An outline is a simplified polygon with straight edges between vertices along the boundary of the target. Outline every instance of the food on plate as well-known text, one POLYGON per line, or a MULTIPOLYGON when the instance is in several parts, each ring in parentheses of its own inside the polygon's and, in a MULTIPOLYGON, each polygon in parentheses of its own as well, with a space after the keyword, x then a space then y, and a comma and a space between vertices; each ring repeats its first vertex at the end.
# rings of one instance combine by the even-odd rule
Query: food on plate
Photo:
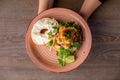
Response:
POLYGON ((79 25, 75 24, 75 22, 66 22, 64 23, 60 23, 56 26, 53 27, 53 32, 49 32, 48 35, 50 40, 46 45, 51 47, 55 49, 57 53, 56 54, 58 58, 58 62, 61 66, 65 66, 67 63, 71 63, 75 61, 75 52, 77 52, 77 51, 81 45, 82 41, 82 31, 79 25), (56 34, 53 34, 54 31, 56 34))
POLYGON ((43 19, 38 20, 33 26, 31 33, 31 35, 32 39, 35 44, 40 45, 46 44, 49 40, 48 37, 48 33, 53 31, 53 28, 51 27, 59 25, 58 24, 58 23, 55 19, 47 18, 41 18, 43 19))
POLYGON ((44 18, 35 23, 34 27, 33 25, 32 34, 32 38, 33 42, 34 42, 41 45, 41 44, 45 44, 45 45, 50 47, 50 49, 52 48, 56 50, 56 54, 58 58, 58 62, 61 66, 65 66, 67 64, 74 62, 76 58, 75 55, 76 51, 77 52, 81 45, 83 39, 82 38, 82 32, 81 27, 74 22, 69 22, 59 23, 54 19, 46 18, 44 18), (45 31, 41 31, 45 29, 46 29, 45 31))

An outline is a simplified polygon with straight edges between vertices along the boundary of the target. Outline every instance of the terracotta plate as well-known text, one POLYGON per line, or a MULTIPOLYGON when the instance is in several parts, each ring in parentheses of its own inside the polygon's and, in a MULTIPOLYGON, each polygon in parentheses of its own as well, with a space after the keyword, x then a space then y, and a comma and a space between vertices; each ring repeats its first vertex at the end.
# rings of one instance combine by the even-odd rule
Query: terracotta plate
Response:
POLYGON ((54 9, 50 9, 43 12, 33 19, 33 20, 29 26, 26 34, 26 47, 28 54, 33 62, 41 68, 48 71, 55 72, 66 72, 74 69, 79 66, 79 65, 83 63, 84 59, 85 60, 89 53, 91 47, 92 39, 90 30, 85 20, 78 14, 71 10, 66 9, 62 8, 52 8, 54 9), (50 51, 49 47, 34 44, 31 38, 31 30, 33 26, 39 19, 43 18, 45 17, 54 18, 58 21, 60 22, 64 22, 73 21, 80 25, 83 31, 83 34, 84 40, 82 44, 82 45, 79 50, 76 54, 76 61, 70 64, 65 65, 67 66, 61 67, 57 62, 57 57, 54 50, 50 51))

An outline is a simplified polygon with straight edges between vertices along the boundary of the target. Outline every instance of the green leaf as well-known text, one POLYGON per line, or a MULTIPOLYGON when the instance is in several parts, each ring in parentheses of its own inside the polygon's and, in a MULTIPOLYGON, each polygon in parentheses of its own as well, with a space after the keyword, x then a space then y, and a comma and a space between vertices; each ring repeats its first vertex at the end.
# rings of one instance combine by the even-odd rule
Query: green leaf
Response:
POLYGON ((80 30, 81 27, 79 25, 75 24, 73 26, 78 30, 80 30))
POLYGON ((76 47, 72 46, 70 46, 69 49, 70 52, 72 53, 76 51, 78 49, 76 47))
POLYGON ((74 45, 69 47, 68 50, 72 53, 73 53, 80 47, 81 43, 79 42, 75 42, 74 45))
POLYGON ((63 59, 63 54, 60 52, 57 53, 58 59, 63 59))
POLYGON ((49 37, 53 37, 54 36, 51 31, 50 33, 49 31, 48 35, 49 37))
POLYGON ((60 51, 58 53, 57 51, 58 61, 61 66, 64 66, 66 63, 66 58, 71 55, 71 52, 69 50, 65 49, 62 47, 60 47, 60 51))
POLYGON ((51 28, 55 29, 59 29, 58 28, 57 26, 55 26, 51 28))
POLYGON ((57 33, 58 31, 58 27, 53 27, 53 33, 57 33))
POLYGON ((60 22, 59 25, 57 27, 59 28, 63 26, 60 22))
POLYGON ((64 50, 60 50, 62 51, 58 52, 57 57, 58 55, 58 58, 63 60, 71 54, 70 51, 64 50))
POLYGON ((74 23, 75 22, 66 22, 62 24, 66 27, 72 27, 74 23))
POLYGON ((60 51, 63 50, 65 49, 62 47, 60 47, 60 51))
POLYGON ((48 46, 52 46, 53 42, 53 40, 51 40, 45 45, 48 46))
POLYGON ((48 35, 52 35, 52 32, 49 32, 48 35))
POLYGON ((62 59, 58 59, 58 63, 62 66, 65 66, 66 62, 61 60, 62 59))
POLYGON ((74 47, 79 48, 80 46, 80 42, 75 42, 74 47))

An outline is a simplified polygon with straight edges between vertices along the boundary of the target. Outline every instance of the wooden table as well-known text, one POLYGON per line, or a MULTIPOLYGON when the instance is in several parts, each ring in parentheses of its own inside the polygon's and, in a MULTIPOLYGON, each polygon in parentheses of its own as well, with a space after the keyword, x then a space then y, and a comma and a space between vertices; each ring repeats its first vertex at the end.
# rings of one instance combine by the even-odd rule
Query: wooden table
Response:
MULTIPOLYGON (((89 18, 88 22, 90 26, 92 32, 93 38, 93 43, 92 48, 90 54, 86 60, 81 66, 76 69, 72 71, 67 73, 57 74, 44 71, 40 69, 34 64, 32 62, 29 58, 26 51, 25 46, 25 34, 28 26, 32 19, 37 15, 38 1, 39 0, 0 0, 0 80, 120 80, 120 0, 107 0, 102 6, 97 9, 93 15, 89 18)), ((56 0, 54 6, 57 7, 63 7, 71 9, 77 12, 78 12, 83 2, 83 0, 56 0)))

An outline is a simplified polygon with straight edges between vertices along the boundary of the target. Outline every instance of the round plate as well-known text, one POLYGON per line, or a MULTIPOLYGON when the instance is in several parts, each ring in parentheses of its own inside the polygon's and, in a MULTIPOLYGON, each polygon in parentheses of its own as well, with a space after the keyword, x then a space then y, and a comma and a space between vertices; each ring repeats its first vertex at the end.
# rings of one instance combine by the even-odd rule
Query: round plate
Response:
POLYGON ((55 72, 66 72, 74 69, 79 66, 79 65, 83 63, 84 59, 85 60, 89 53, 91 47, 92 39, 90 30, 85 20, 78 14, 71 10, 62 8, 54 8, 47 10, 43 12, 33 19, 33 20, 29 26, 26 34, 26 47, 28 54, 33 62, 41 68, 48 71, 55 72), (50 48, 43 45, 38 45, 34 44, 31 38, 31 30, 33 26, 39 19, 44 18, 44 17, 55 18, 57 21, 62 22, 66 22, 73 21, 80 25, 82 29, 83 33, 83 36, 84 40, 79 50, 76 54, 76 58, 75 62, 65 65, 67 66, 61 67, 57 62, 57 58, 56 54, 54 50, 50 51, 50 48))

